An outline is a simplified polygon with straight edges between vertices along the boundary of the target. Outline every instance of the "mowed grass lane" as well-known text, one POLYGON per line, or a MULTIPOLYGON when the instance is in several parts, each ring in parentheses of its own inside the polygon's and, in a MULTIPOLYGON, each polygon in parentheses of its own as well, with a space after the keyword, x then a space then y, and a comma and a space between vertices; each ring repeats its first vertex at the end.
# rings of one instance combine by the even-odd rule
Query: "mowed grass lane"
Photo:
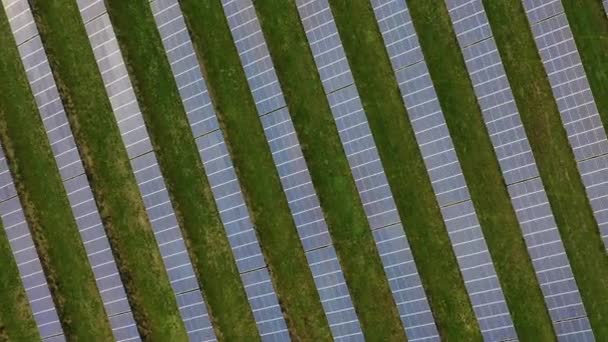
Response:
POLYGON ((597 340, 608 340, 608 261, 595 219, 585 193, 567 137, 546 75, 529 28, 526 16, 519 0, 499 1, 483 1, 506 72, 545 187, 580 293, 597 340))
MULTIPOLYGON (((51 290, 65 334, 68 339, 91 340, 111 340, 113 337, 93 275, 58 170, 17 49, 4 12, 0 10, 0 44, 3 48, 0 53, 0 74, 4 76, 0 86, 0 135, 19 196, 51 290)), ((0 306, 4 307, 19 304, 10 302, 0 306)))
MULTIPOLYGON (((75 1, 69 0, 35 1, 33 8, 50 63, 55 75, 71 126, 77 143, 120 270, 140 332, 145 339, 164 341, 187 341, 187 336, 178 311, 176 302, 142 203, 141 197, 123 144, 83 25, 75 1)), ((48 182, 49 175, 44 167, 31 168, 41 173, 40 182, 48 182)), ((92 338, 87 340, 108 340, 92 338)))
POLYGON ((31 341, 40 340, 40 338, 22 282, 6 235, 4 231, 4 227, 0 225, 0 261, 0 297, 0 303, 4 303, 0 308, 0 341, 31 341))
POLYGON ((292 217, 256 110, 220 1, 205 1, 188 0, 180 2, 192 36, 196 51, 205 68, 210 93, 215 102, 216 110, 240 180, 243 192, 260 240, 261 247, 268 263, 277 293, 293 338, 297 340, 324 341, 331 339, 331 334, 292 217))
POLYGON ((372 130, 401 217, 403 221, 416 263, 441 336, 448 340, 481 340, 481 335, 442 217, 401 96, 373 11, 368 1, 349 1, 337 0, 330 2, 336 23, 372 130))
POLYGON ((291 115, 316 190, 353 300, 365 337, 371 340, 385 340, 396 339, 403 336, 403 330, 381 261, 339 137, 338 132, 302 28, 294 1, 283 2, 271 0, 255 1, 261 24, 291 115))
POLYGON ((604 126, 608 130, 608 19, 601 0, 561 0, 576 43, 597 106, 604 126))
POLYGON ((189 124, 149 5, 147 0, 124 1, 120 0, 108 0, 106 4, 119 43, 131 74, 131 78, 152 141, 182 229, 187 239, 189 252, 192 259, 215 325, 217 335, 227 338, 247 337, 254 338, 258 333, 239 275, 209 184, 203 169, 189 124))
MULTIPOLYGON (((510 201, 475 95, 443 0, 434 0, 422 1, 408 0, 408 5, 433 82, 478 216, 498 276, 519 338, 525 340, 546 341, 555 339, 551 323, 523 238, 522 233, 510 201)), ((505 27, 512 27, 513 23, 508 23, 505 27)))

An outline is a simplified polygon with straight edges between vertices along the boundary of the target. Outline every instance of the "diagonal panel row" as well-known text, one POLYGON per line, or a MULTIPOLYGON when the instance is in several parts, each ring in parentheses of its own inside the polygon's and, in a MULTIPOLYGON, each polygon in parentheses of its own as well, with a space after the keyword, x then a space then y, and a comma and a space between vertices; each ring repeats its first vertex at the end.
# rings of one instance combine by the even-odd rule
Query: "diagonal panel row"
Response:
MULTIPOLYGON (((114 335, 118 341, 139 340, 139 335, 116 263, 89 184, 77 148, 40 38, 34 24, 32 31, 33 37, 23 36, 21 41, 17 41, 18 49, 52 150, 82 240, 114 335)), ((24 0, 18 0, 7 11, 9 18, 27 17, 33 21, 28 3, 24 0)))
POLYGON ((533 36, 547 75, 572 149, 590 202, 606 248, 608 247, 608 142, 592 92, 565 13, 560 0, 523 0, 524 7, 531 27, 533 36))
POLYGON ((296 2, 300 16, 338 131, 353 176, 385 270, 408 340, 438 340, 439 338, 433 317, 417 271, 409 245, 385 174, 354 82, 328 2, 324 0, 300 1, 296 2))
POLYGON ((202 294, 179 226, 152 145, 133 89, 106 9, 102 0, 79 0, 78 4, 88 37, 124 144, 126 148, 139 190, 172 287, 175 294, 180 313, 190 340, 195 341, 207 341, 216 339, 202 294))
POLYGON ((177 0, 153 0, 151 6, 157 27, 180 94, 197 147, 225 230, 259 331, 263 340, 272 341, 289 340, 289 333, 254 229, 227 146, 221 131, 199 64, 177 0))
POLYGON ((373 0, 372 5, 409 117, 419 147, 456 256, 475 313, 485 340, 492 341, 515 339, 516 335, 510 314, 468 190, 434 87, 423 56, 407 5, 404 0, 373 0))
POLYGON ((56 342, 65 341, 63 330, 43 271, 42 266, 20 203, 4 152, 0 146, 0 217, 25 290, 40 336, 44 342, 56 342))
POLYGON ((551 209, 522 122, 495 42, 481 0, 447 0, 447 5, 477 99, 501 168, 526 244, 558 338, 578 339, 582 340, 593 339, 593 334, 551 209))
POLYGON ((264 37, 252 2, 248 0, 223 1, 224 10, 264 131, 287 201, 321 300, 333 337, 337 339, 362 340, 363 334, 329 233, 328 228, 301 149, 264 37))

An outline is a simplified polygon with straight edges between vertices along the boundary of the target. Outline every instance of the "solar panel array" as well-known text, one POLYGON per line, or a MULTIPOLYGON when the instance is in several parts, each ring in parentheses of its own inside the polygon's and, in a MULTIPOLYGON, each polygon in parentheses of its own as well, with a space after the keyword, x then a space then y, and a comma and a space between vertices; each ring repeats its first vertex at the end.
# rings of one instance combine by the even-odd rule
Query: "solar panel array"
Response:
POLYGON ((264 341, 290 340, 288 330, 256 235, 225 140, 219 127, 218 119, 215 112, 179 6, 177 0, 156 0, 150 3, 155 19, 190 125, 225 230, 260 334, 264 341))
POLYGON ((422 340, 438 340, 439 338, 433 317, 405 235, 389 185, 385 174, 353 79, 329 5, 326 0, 298 1, 297 5, 300 16, 339 134, 345 152, 369 223, 372 230, 389 284, 409 341, 422 340))
POLYGON ((78 4, 85 28, 109 98, 141 195, 151 225, 172 287, 176 297, 179 310, 190 340, 195 341, 208 341, 216 339, 199 285, 180 229, 154 152, 122 56, 103 1, 99 0, 78 0, 78 4))
POLYGON ((572 149, 590 202, 606 248, 608 247, 608 142, 575 42, 560 0, 523 0, 524 6, 540 56, 544 66, 572 149))
MULTIPOLYGON (((86 253, 94 275, 105 310, 110 322, 114 336, 118 341, 139 340, 139 334, 106 234, 76 146, 43 46, 35 25, 31 30, 32 36, 22 36, 23 40, 17 42, 20 55, 53 153, 86 253)), ((8 10, 9 18, 27 17, 33 21, 27 0, 18 0, 8 10)))
POLYGON ((500 284, 479 223, 444 117, 427 68, 405 0, 373 0, 372 4, 379 26, 415 135, 419 147, 431 181, 467 290, 485 340, 492 341, 515 339, 516 335, 500 284))
MULTIPOLYGON (((4 153, 4 149, 0 145, 0 218, 19 272, 34 319, 42 341, 49 342, 55 342, 66 341, 59 319, 42 267, 41 263, 26 221, 4 153)), ((12 3, 2 0, 7 13, 19 0, 12 3)), ((14 30, 24 26, 22 21, 20 25, 11 24, 14 30)), ((26 15, 31 18, 31 14, 26 15)))
POLYGON ((0 148, 0 215, 5 232, 20 275, 33 316, 41 338, 45 342, 54 342, 65 341, 61 324, 44 274, 43 269, 19 200, 2 146, 0 148))
POLYGON ((508 190, 529 251, 546 304, 559 339, 593 340, 593 334, 554 218, 520 116, 495 42, 481 0, 447 0, 446 2, 468 71, 508 190))
POLYGON ((279 83, 254 7, 250 0, 223 1, 225 12, 231 31, 264 131, 295 224, 325 312, 334 339, 363 340, 363 335, 335 249, 315 190, 279 83))

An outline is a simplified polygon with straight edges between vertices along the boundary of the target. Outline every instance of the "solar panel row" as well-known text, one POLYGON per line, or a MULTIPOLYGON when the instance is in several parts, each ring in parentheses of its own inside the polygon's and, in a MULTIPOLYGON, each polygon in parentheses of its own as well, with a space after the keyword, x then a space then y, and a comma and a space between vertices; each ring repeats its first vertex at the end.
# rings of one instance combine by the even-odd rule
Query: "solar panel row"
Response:
POLYGON ((258 329, 264 341, 289 340, 289 334, 252 222, 222 133, 219 128, 219 123, 206 87, 182 13, 176 0, 156 0, 150 3, 155 19, 182 101, 215 201, 235 259, 258 329))
POLYGON ((474 208, 465 181, 442 111, 429 74, 405 0, 374 0, 372 3, 390 60, 394 70, 405 105, 443 217, 463 278, 483 335, 485 340, 507 340, 516 338, 514 327, 474 208))
MULTIPOLYGON (((115 337, 118 341, 139 340, 139 334, 108 240, 76 146, 41 40, 34 25, 32 31, 33 37, 23 36, 25 40, 17 42, 19 51, 48 139, 63 182, 74 217, 106 311, 115 337)), ((29 6, 26 0, 18 0, 15 5, 8 9, 9 21, 13 18, 26 17, 33 21, 29 6)))
POLYGON ((251 0, 223 1, 225 12, 231 31, 264 131, 295 224, 301 241, 334 339, 363 340, 363 334, 329 233, 328 228, 301 149, 265 40, 251 0))
POLYGON ((378 249, 389 284, 409 341, 426 339, 431 340, 439 340, 435 323, 402 226, 393 197, 376 148, 341 42, 329 5, 326 0, 296 1, 301 19, 339 134, 344 149, 378 249))
MULTIPOLYGON (((0 148, 0 215, 5 232, 20 275, 33 316, 40 335, 43 341, 54 342, 65 341, 62 327, 43 271, 42 266, 20 203, 10 170, 2 148, 0 148)), ((30 11, 24 11, 22 0, 2 0, 3 8, 10 19, 9 23, 17 44, 21 44, 38 33, 30 11)))
POLYGON ((552 212, 520 116, 484 9, 481 0, 446 0, 447 4, 457 38, 493 145, 525 240, 530 254, 543 295, 559 339, 586 340, 593 340, 593 334, 552 212))
POLYGON ((207 341, 216 339, 199 285, 184 242, 169 196, 138 105, 107 11, 102 0, 79 0, 78 4, 88 37, 125 146, 128 154, 138 187, 164 263, 171 285, 176 296, 178 307, 190 339, 194 341, 207 341))
POLYGON ((524 0, 523 4, 531 26, 532 32, 546 72, 571 146, 590 202, 606 248, 608 247, 608 141, 568 22, 560 0, 524 0))
POLYGON ((49 290, 47 281, 43 272, 42 266, 20 203, 4 153, 0 147, 0 215, 5 232, 21 278, 32 313, 42 340, 46 342, 55 342, 66 341, 63 332, 55 306, 49 290))

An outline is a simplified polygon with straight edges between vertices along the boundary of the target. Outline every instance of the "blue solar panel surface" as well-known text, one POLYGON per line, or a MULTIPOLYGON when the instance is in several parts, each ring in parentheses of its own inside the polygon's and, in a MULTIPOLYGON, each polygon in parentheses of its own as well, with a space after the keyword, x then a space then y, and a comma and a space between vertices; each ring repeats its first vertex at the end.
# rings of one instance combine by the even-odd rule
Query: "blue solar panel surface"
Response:
POLYGON ((219 128, 219 124, 199 65, 178 2, 174 0, 154 0, 151 4, 157 26, 190 124, 209 183, 241 277, 259 332, 263 340, 268 341, 289 340, 289 335, 279 302, 250 217, 225 140, 219 128))
POLYGON ((597 222, 606 248, 608 247, 608 142, 576 45, 560 0, 524 0, 523 4, 531 27, 533 36, 547 75, 572 149, 597 222))
POLYGON ((372 230, 380 257, 407 336, 409 341, 422 340, 438 340, 438 332, 407 241, 369 126, 366 119, 329 5, 326 0, 296 1, 300 16, 338 131, 344 149, 369 223, 372 230))
MULTIPOLYGON (((543 185, 481 0, 445 0, 470 78, 559 341, 595 341, 591 328, 543 185)), ((373 9, 462 274, 485 341, 517 340, 513 324, 438 100, 408 10, 405 0, 371 0, 373 9)), ((439 341, 439 337, 365 113, 327 0, 295 0, 301 20, 397 307, 409 341, 439 341)), ((286 198, 335 340, 364 341, 362 331, 263 34, 251 0, 221 0, 225 14, 286 198)), ((239 184, 210 96, 177 0, 152 0, 150 4, 225 231, 226 231, 262 341, 289 341, 290 335, 239 184)), ((76 0, 109 99, 190 340, 197 341, 216 341, 209 315, 181 232, 103 0, 76 0)), ((27 0, 2 0, 79 232, 116 341, 140 340, 137 327, 48 61, 27 0)), ((608 142, 564 10, 560 0, 522 0, 527 16, 602 237, 608 249, 608 142)), ((66 341, 4 154, 0 148, 0 216, 43 341, 66 341)), ((608 0, 602 1, 608 16, 608 0)))
POLYGON ((452 21, 478 101, 508 189, 542 292, 559 339, 593 340, 593 336, 587 316, 565 251, 522 123, 481 0, 446 0, 452 21))
POLYGON ((64 335, 54 303, 43 271, 42 266, 25 218, 5 156, 2 148, 0 148, 0 218, 19 272, 20 277, 41 338, 45 341, 65 341, 64 335))
MULTIPOLYGON (((139 335, 123 285, 89 185, 78 152, 54 79, 39 36, 34 26, 35 36, 18 44, 19 52, 51 147, 77 225, 107 314, 115 337, 118 341, 139 340, 139 335)), ((8 9, 9 15, 18 8, 23 11, 15 16, 29 16, 33 20, 27 1, 20 0, 18 5, 8 9)))
POLYGON ((128 75, 108 14, 102 0, 79 0, 78 3, 92 49, 126 149, 129 156, 132 169, 152 228, 172 287, 175 294, 179 310, 190 340, 195 341, 211 341, 216 339, 202 294, 179 227, 149 136, 132 87, 128 75))
POLYGON ((468 190, 430 75, 428 71, 405 0, 373 0, 372 4, 397 81, 433 188, 472 304, 485 340, 493 341, 515 339, 516 333, 474 208, 468 190))
POLYGON ((324 217, 321 207, 311 180, 289 112, 258 20, 252 2, 248 0, 223 2, 224 8, 237 50, 258 111, 264 132, 300 238, 334 339, 363 340, 363 335, 360 326, 324 217))

